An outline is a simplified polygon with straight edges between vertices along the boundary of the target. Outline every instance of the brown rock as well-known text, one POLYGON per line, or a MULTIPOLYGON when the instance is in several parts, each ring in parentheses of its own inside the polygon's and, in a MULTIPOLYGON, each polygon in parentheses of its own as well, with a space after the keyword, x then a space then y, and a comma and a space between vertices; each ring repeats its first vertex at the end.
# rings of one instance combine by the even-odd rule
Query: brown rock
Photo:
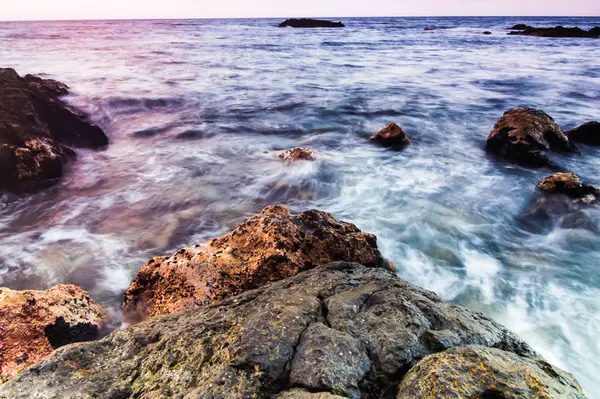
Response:
POLYGON ((13 377, 21 370, 47 357, 54 349, 70 343, 91 340, 97 338, 105 313, 104 309, 90 298, 88 294, 75 285, 58 285, 46 291, 14 291, 7 288, 0 288, 0 383, 13 377))
POLYGON ((537 189, 544 192, 552 194, 564 194, 572 198, 585 199, 588 203, 587 199, 592 196, 594 200, 600 194, 600 190, 599 190, 587 182, 581 180, 579 176, 572 173, 554 173, 554 174, 541 180, 537 185, 537 189))
POLYGON ((525 166, 533 167, 552 166, 552 162, 546 153, 550 151, 565 152, 578 152, 576 148, 551 117, 542 111, 529 108, 514 108, 505 112, 501 119, 496 123, 487 140, 487 150, 525 166))
POLYGON ((573 142, 577 142, 586 144, 591 145, 600 145, 600 123, 595 121, 591 121, 586 123, 571 130, 566 133, 569 139, 573 142))
POLYGON ((48 80, 28 75, 22 78, 11 68, 0 68, 0 188, 14 188, 20 184, 43 181, 60 177, 63 173, 63 166, 76 154, 68 146, 98 148, 108 145, 108 139, 101 129, 86 122, 82 113, 67 106, 59 97, 68 93, 67 86, 54 80, 48 80))
POLYGON ((154 258, 141 267, 124 296, 124 311, 131 316, 145 317, 177 312, 190 307, 206 304, 236 295, 242 292, 259 287, 269 282, 280 280, 321 264, 339 260, 354 261, 369 266, 380 265, 381 259, 374 235, 363 233, 354 225, 338 221, 327 213, 313 210, 293 215, 283 206, 276 205, 265 208, 260 214, 246 220, 228 234, 193 247, 181 249, 171 256, 154 258))
POLYGON ((279 158, 289 164, 302 160, 308 161, 312 161, 316 159, 317 154, 315 150, 311 148, 304 148, 296 147, 279 153, 279 158))
POLYGON ((381 130, 370 137, 370 140, 384 146, 390 147, 398 149, 402 148, 410 143, 410 139, 404 132, 401 127, 396 124, 392 122, 387 125, 381 130))

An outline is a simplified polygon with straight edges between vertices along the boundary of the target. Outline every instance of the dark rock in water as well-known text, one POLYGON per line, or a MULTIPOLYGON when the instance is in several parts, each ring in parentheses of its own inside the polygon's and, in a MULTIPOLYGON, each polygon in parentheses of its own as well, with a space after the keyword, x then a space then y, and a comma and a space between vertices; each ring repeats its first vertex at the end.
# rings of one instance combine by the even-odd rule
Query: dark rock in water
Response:
POLYGON ((527 27, 526 29, 517 31, 509 32, 508 35, 514 35, 535 36, 542 37, 565 38, 596 38, 600 37, 600 33, 594 27, 590 32, 577 27, 570 27, 556 26, 558 27, 542 28, 527 27))
POLYGON ((524 166, 533 167, 553 166, 553 163, 545 153, 552 151, 578 153, 577 149, 550 116, 539 110, 528 108, 516 108, 506 111, 500 120, 496 123, 487 140, 486 150, 502 156, 507 159, 514 161, 524 166))
POLYGON ((285 162, 289 164, 299 161, 303 160, 308 161, 312 161, 316 159, 317 154, 315 150, 311 148, 303 148, 297 147, 292 149, 284 151, 279 154, 279 158, 285 162))
MULTIPOLYGON (((547 364, 522 340, 486 316, 442 300, 433 293, 413 286, 382 268, 368 268, 355 263, 337 262, 316 268, 212 305, 150 320, 124 330, 115 331, 101 340, 62 348, 46 360, 26 370, 12 380, 0 386, 0 398, 57 398, 70 399, 86 397, 121 398, 171 398, 182 397, 225 398, 333 399, 337 396, 369 399, 394 397, 405 374, 425 356, 457 346, 478 345, 503 351, 502 362, 484 359, 496 372, 498 379, 516 369, 529 372, 536 365, 541 369, 530 375, 543 376, 549 390, 561 384, 564 395, 582 392, 572 376, 547 364)), ((439 377, 461 378, 461 373, 453 370, 451 374, 439 377)), ((472 381, 473 385, 481 387, 482 381, 472 381)), ((472 366, 465 355, 463 363, 472 366)))
POLYGON ((20 77, 13 68, 0 68, 0 188, 15 189, 25 183, 33 183, 62 177, 64 165, 76 154, 69 146, 89 148, 102 148, 108 144, 108 139, 101 129, 85 121, 85 115, 64 103, 59 97, 68 93, 67 86, 54 80, 37 78, 31 75, 20 77))
POLYGON ((437 29, 438 28, 431 27, 427 27, 423 29, 425 30, 423 31, 433 31, 437 29))
POLYGON ((483 34, 486 35, 490 35, 493 33, 490 31, 484 31, 483 34))
POLYGON ((600 194, 600 190, 588 183, 589 182, 582 181, 580 177, 572 173, 554 173, 554 174, 541 180, 537 185, 537 189, 543 192, 551 194, 563 194, 576 199, 581 199, 582 201, 587 203, 595 201, 600 194))
POLYGON ((593 35, 595 35, 600 36, 600 27, 595 27, 591 29, 587 32, 593 35))
POLYGON ((374 142, 387 147, 391 147, 395 149, 400 149, 404 147, 410 143, 410 139, 404 132, 397 124, 392 122, 387 125, 381 130, 370 137, 370 140, 374 142))
POLYGON ((572 142, 576 142, 591 145, 600 145, 600 123, 595 121, 591 121, 586 123, 571 130, 566 133, 568 137, 572 142))
POLYGON ((260 214, 246 220, 228 234, 193 247, 181 249, 169 257, 155 257, 140 268, 124 296, 124 311, 134 317, 145 317, 176 312, 187 308, 214 302, 292 275, 320 264, 339 260, 359 262, 368 266, 378 266, 381 262, 381 255, 377 247, 375 236, 361 231, 352 224, 338 221, 327 213, 314 210, 293 215, 283 206, 276 205, 265 208, 260 214))
POLYGON ((585 395, 573 376, 554 367, 540 359, 525 358, 501 349, 476 346, 469 346, 450 349, 444 352, 429 355, 422 360, 407 374, 399 388, 397 399, 414 398, 441 398, 524 399, 539 398, 584 399, 585 395))
POLYGON ((324 20, 319 20, 303 18, 304 19, 289 19, 281 23, 279 27, 309 28, 341 28, 346 26, 341 22, 335 22, 324 20))
POLYGON ((517 24, 510 28, 507 28, 507 30, 519 30, 534 29, 534 28, 528 25, 524 24, 517 24))
POLYGON ((188 130, 181 133, 177 134, 175 138, 177 139, 184 140, 188 140, 201 139, 207 137, 206 133, 202 131, 196 130, 188 130))
POLYGON ((0 383, 15 376, 18 372, 48 356, 54 349, 71 343, 86 341, 98 338, 98 334, 102 324, 102 320, 106 314, 104 310, 90 298, 88 294, 78 287, 71 285, 58 285, 46 291, 16 291, 5 288, 0 288, 0 383))

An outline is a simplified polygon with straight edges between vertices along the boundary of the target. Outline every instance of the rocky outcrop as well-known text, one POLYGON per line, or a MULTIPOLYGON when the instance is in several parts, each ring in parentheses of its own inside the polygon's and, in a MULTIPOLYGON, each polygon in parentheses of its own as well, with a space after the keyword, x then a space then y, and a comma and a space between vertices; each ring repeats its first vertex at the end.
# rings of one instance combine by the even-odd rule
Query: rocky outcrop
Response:
POLYGON ((572 173, 554 173, 554 174, 541 180, 537 185, 537 189, 543 192, 551 194, 563 194, 576 199, 581 199, 585 202, 594 202, 600 195, 600 190, 588 183, 589 182, 582 181, 580 177, 572 173))
POLYGON ((546 154, 548 152, 567 152, 578 153, 577 149, 550 116, 539 110, 528 108, 514 108, 507 111, 496 124, 488 137, 486 146, 487 150, 525 166, 534 167, 551 166, 554 164, 546 154))
POLYGON ((401 149, 410 143, 410 139, 404 132, 401 127, 396 124, 392 122, 387 125, 377 133, 373 134, 370 138, 371 141, 386 147, 390 147, 394 149, 401 149))
POLYGON ((303 18, 301 19, 288 19, 280 24, 279 23, 279 27, 307 28, 341 28, 346 26, 341 22, 335 22, 324 20, 320 20, 303 18))
POLYGON ((269 206, 258 215, 246 220, 229 233, 216 239, 188 248, 181 249, 169 257, 155 257, 141 267, 124 296, 124 311, 132 317, 145 317, 176 312, 186 308, 209 303, 236 295, 247 290, 256 288, 273 281, 280 280, 321 264, 338 260, 355 261, 368 266, 378 266, 381 262, 381 255, 377 248, 375 236, 362 232, 354 225, 338 221, 327 213, 314 210, 293 215, 284 206, 269 206))
POLYGON ((576 142, 596 146, 600 145, 600 123, 595 121, 591 121, 584 124, 568 131, 566 133, 568 137, 572 142, 576 142))
MULTIPOLYGON (((399 385, 406 373, 425 356, 455 347, 477 345, 509 352, 505 366, 497 362, 493 365, 505 374, 524 364, 544 365, 543 360, 520 339, 486 316, 442 300, 433 293, 413 286, 383 268, 368 268, 355 263, 337 262, 316 268, 212 305, 152 319, 124 330, 116 331, 99 341, 74 345, 59 349, 48 359, 26 370, 9 382, 0 386, 0 398, 57 398, 70 399, 86 397, 113 398, 156 398, 169 397, 317 399, 332 399, 336 396, 369 399, 395 397, 399 385)), ((569 374, 545 365, 539 373, 546 373, 544 381, 556 385, 566 382, 562 392, 569 394, 582 392, 569 374)))
POLYGON ((600 37, 600 33, 598 32, 598 28, 594 28, 588 31, 582 29, 578 27, 566 27, 560 26, 545 28, 538 28, 527 26, 522 29, 510 32, 507 34, 512 35, 536 36, 541 37, 564 38, 596 38, 600 37))
POLYGON ((301 160, 308 161, 312 161, 316 159, 318 153, 314 149, 310 148, 303 148, 297 147, 284 151, 280 152, 278 156, 283 161, 289 164, 291 164, 301 160))
POLYGON ((23 369, 47 357, 54 349, 70 343, 97 339, 105 312, 97 303, 92 300, 86 292, 73 285, 58 285, 46 291, 14 291, 7 288, 0 288, 0 382, 10 379, 23 369))
POLYGON ((57 178, 62 176, 65 164, 76 155, 70 147, 100 148, 108 145, 108 139, 101 129, 85 121, 85 115, 67 106, 59 97, 68 93, 67 86, 57 81, 28 75, 21 77, 11 68, 0 68, 0 188, 12 189, 22 184, 39 182, 57 178))
POLYGON ((414 367, 403 380, 396 399, 421 398, 437 398, 458 399, 462 398, 515 399, 548 398, 575 399, 583 399, 585 396, 575 379, 570 375, 554 367, 541 359, 527 358, 496 348, 471 346, 450 349, 446 351, 427 356, 414 367))
POLYGON ((510 28, 505 28, 508 30, 519 30, 534 29, 534 28, 528 25, 524 24, 517 24, 510 28))

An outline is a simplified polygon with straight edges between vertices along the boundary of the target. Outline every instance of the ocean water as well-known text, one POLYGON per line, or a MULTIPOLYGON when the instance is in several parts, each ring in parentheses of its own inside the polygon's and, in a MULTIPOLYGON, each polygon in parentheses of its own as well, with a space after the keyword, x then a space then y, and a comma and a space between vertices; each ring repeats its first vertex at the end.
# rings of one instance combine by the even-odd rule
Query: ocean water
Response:
MULTIPOLYGON (((345 19, 346 29, 299 30, 275 28, 279 20, 200 20, 44 22, 0 23, 0 64, 24 73, 40 73, 70 84, 72 92, 67 101, 82 108, 110 135, 111 147, 101 152, 79 150, 79 158, 59 184, 30 196, 3 195, 0 199, 0 285, 18 289, 45 289, 57 283, 78 283, 111 310, 118 327, 120 297, 138 268, 149 258, 223 234, 267 205, 281 202, 296 212, 317 207, 377 235, 382 253, 397 265, 399 275, 448 299, 486 313, 520 335, 552 363, 575 374, 591 399, 600 397, 600 208, 575 213, 563 199, 546 199, 535 194, 535 184, 551 171, 521 168, 485 154, 485 140, 496 120, 510 107, 527 106, 544 109, 565 129, 600 117, 600 85, 599 40, 507 36, 505 28, 520 22, 538 26, 600 26, 600 18, 375 18, 345 19), (392 120, 401 125, 413 141, 402 153, 371 145, 366 138, 392 120), (321 152, 319 161, 288 166, 280 162, 273 151, 307 145, 321 152), (546 217, 539 211, 553 209, 546 217)), ((580 145, 581 156, 553 156, 557 164, 600 186, 600 149, 580 145)))

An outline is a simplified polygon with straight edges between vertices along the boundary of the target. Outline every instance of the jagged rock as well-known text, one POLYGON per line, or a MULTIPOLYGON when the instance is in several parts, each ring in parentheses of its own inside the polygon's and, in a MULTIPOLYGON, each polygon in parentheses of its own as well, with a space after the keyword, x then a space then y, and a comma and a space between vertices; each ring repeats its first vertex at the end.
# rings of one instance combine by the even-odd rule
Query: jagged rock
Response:
POLYGON ((598 38, 600 35, 597 28, 594 28, 588 31, 582 29, 578 27, 566 27, 560 26, 545 28, 537 28, 528 26, 521 30, 514 31, 507 33, 510 35, 519 35, 543 37, 562 38, 598 38))
POLYGON ((515 354, 500 349, 472 346, 450 349, 444 352, 429 355, 412 368, 402 382, 396 399, 439 398, 454 399, 471 398, 494 399, 528 399, 537 398, 584 399, 585 395, 572 375, 556 368, 541 359, 524 358, 515 354))
POLYGON ((507 30, 521 30, 532 29, 534 28, 530 26, 525 24, 517 24, 510 28, 507 28, 507 30))
POLYGON ((312 161, 316 159, 317 154, 315 150, 311 148, 304 148, 296 147, 279 153, 279 158, 289 164, 296 162, 301 160, 312 161))
POLYGON ((101 129, 84 121, 85 115, 67 106, 59 97, 68 93, 67 86, 54 80, 30 76, 20 77, 13 68, 0 68, 0 188, 12 189, 22 184, 50 180, 62 176, 64 165, 76 155, 69 146, 92 148, 100 148, 108 145, 108 139, 101 129))
MULTIPOLYGON (((119 398, 197 397, 212 398, 266 398, 294 394, 298 398, 320 398, 299 390, 344 395, 369 399, 394 397, 404 374, 425 356, 457 346, 479 345, 515 353, 514 363, 506 362, 503 372, 510 373, 513 366, 520 366, 519 360, 541 364, 542 360, 526 343, 486 316, 442 300, 433 293, 413 286, 383 268, 368 268, 354 263, 336 262, 313 269, 212 305, 151 319, 124 330, 115 331, 101 340, 61 348, 48 359, 29 368, 12 380, 0 386, 0 398, 57 398, 70 399, 86 397, 119 398)), ((556 375, 547 377, 558 382, 572 377, 556 369, 556 375)))
POLYGON ((301 19, 288 19, 280 24, 279 23, 279 27, 307 28, 341 28, 346 26, 341 22, 335 22, 324 20, 319 20, 303 18, 301 19))
POLYGON ((582 181, 580 177, 572 173, 554 173, 554 174, 541 180, 538 184, 537 189, 544 192, 552 194, 563 194, 572 198, 581 199, 585 202, 592 202, 596 200, 596 197, 600 195, 600 190, 588 183, 589 182, 582 181))
POLYGON ((312 268, 319 264, 340 260, 355 261, 370 266, 380 265, 381 255, 377 248, 375 236, 362 232, 354 225, 338 221, 327 213, 314 210, 292 215, 286 207, 276 205, 267 207, 258 215, 246 220, 228 234, 193 247, 181 249, 169 257, 155 257, 141 267, 124 296, 124 311, 133 317, 145 317, 176 312, 186 308, 205 304, 236 295, 247 290, 294 275, 303 270, 312 268))
POLYGON ((571 130, 566 133, 568 137, 572 142, 576 142, 591 145, 600 145, 600 123, 595 121, 591 121, 586 123, 571 130))
POLYGON ((381 130, 370 137, 370 140, 374 142, 387 147, 391 147, 395 149, 400 149, 409 144, 410 140, 408 136, 404 133, 401 127, 396 124, 392 122, 387 125, 381 130))
POLYGON ((54 349, 70 343, 96 339, 106 312, 82 290, 78 287, 71 285, 58 285, 46 291, 16 291, 5 288, 0 288, 0 382, 10 379, 23 369, 47 357, 54 349))
POLYGON ((578 153, 577 149, 550 116, 539 110, 528 108, 514 108, 505 112, 501 119, 496 123, 487 140, 486 150, 525 166, 533 167, 552 166, 552 162, 546 153, 550 151, 578 153))

